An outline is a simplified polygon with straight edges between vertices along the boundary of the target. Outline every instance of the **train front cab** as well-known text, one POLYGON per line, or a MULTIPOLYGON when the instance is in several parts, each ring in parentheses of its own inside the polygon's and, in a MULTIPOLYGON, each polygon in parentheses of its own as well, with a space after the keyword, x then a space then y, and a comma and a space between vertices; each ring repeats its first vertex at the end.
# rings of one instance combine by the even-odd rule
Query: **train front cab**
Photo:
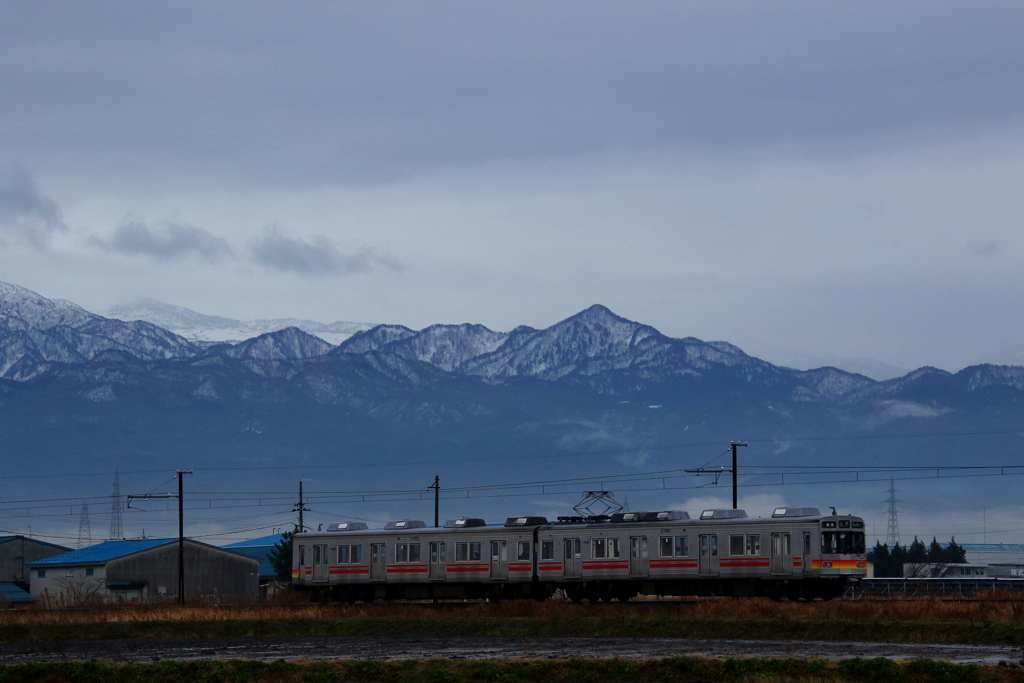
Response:
POLYGON ((838 595, 847 584, 857 582, 866 576, 867 570, 865 527, 863 519, 858 517, 833 515, 822 517, 819 523, 819 538, 820 542, 818 558, 812 561, 812 569, 826 588, 825 592, 830 596, 838 595))

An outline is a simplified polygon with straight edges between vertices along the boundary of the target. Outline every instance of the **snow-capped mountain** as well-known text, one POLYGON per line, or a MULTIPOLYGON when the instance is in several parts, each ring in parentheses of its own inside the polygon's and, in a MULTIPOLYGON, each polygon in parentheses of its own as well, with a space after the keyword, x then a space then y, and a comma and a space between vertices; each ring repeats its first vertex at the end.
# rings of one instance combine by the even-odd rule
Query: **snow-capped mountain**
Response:
POLYGON ((112 307, 104 312, 107 317, 125 320, 143 320, 160 326, 194 342, 237 342, 292 327, 318 337, 332 345, 337 345, 356 333, 373 328, 373 324, 338 321, 330 324, 298 319, 265 319, 242 321, 219 316, 202 314, 187 308, 170 304, 151 298, 141 298, 131 303, 112 307))
POLYGON ((212 355, 221 355, 232 358, 260 361, 295 360, 319 357, 327 354, 335 347, 315 336, 309 334, 296 327, 289 327, 282 330, 266 333, 237 344, 211 347, 207 352, 212 355))
POLYGON ((194 344, 151 323, 139 321, 129 322, 107 319, 89 312, 70 302, 57 299, 48 299, 21 287, 0 282, 0 377, 24 381, 32 378, 59 364, 74 364, 86 362, 102 352, 111 350, 124 351, 142 359, 165 359, 190 357, 200 350, 194 344))

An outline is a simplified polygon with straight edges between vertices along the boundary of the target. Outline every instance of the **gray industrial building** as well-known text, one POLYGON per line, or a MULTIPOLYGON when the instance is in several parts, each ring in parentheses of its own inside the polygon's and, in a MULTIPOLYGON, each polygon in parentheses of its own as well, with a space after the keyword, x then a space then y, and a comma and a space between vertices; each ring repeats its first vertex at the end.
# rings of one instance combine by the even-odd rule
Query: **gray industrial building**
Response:
MULTIPOLYGON (((178 540, 174 538, 110 541, 29 563, 30 574, 30 593, 38 598, 56 601, 61 604, 73 604, 87 601, 136 600, 148 601, 178 598, 178 540)), ((259 561, 254 558, 186 538, 184 546, 185 599, 254 598, 258 593, 259 561)))
POLYGON ((0 536, 0 582, 14 584, 25 590, 29 589, 28 563, 52 556, 68 552, 70 548, 19 535, 0 536))
POLYGON ((277 544, 284 540, 282 533, 268 536, 246 540, 226 545, 222 547, 255 558, 259 561, 259 578, 261 595, 266 595, 269 588, 279 581, 270 560, 270 555, 277 544))

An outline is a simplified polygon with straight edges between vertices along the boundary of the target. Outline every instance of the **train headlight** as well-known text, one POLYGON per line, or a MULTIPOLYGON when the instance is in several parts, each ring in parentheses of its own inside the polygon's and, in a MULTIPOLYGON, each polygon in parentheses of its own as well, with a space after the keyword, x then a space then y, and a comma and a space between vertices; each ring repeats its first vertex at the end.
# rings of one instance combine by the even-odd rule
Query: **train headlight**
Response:
POLYGON ((821 566, 824 568, 831 568, 833 564, 832 561, 822 561, 821 566))
POLYGON ((856 566, 858 568, 866 568, 868 562, 864 561, 857 561, 856 566))

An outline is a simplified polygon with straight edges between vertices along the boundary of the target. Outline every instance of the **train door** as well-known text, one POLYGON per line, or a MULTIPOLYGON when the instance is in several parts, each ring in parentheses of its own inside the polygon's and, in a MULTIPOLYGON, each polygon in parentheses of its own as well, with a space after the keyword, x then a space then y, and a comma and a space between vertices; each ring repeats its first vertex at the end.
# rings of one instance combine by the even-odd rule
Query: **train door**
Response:
POLYGON ((810 560, 811 544, 811 532, 804 532, 803 537, 802 558, 801 569, 804 574, 810 569, 811 558, 810 560))
POLYGON ((563 543, 564 547, 563 562, 563 574, 564 578, 580 578, 582 575, 582 563, 581 540, 578 538, 566 538, 563 543))
POLYGON ((446 544, 444 541, 438 542, 430 542, 429 549, 429 570, 428 577, 432 580, 444 580, 446 577, 446 544))
POLYGON ((507 579, 508 573, 508 552, 507 541, 503 540, 500 541, 494 540, 491 543, 490 579, 507 579))
POLYGON ((329 576, 328 545, 313 545, 313 581, 326 581, 329 576))
POLYGON ((632 536, 630 540, 629 571, 631 577, 647 577, 649 574, 649 561, 648 536, 632 536))
POLYGON ((387 545, 384 543, 370 543, 370 581, 385 581, 387 574, 387 545))
POLYGON ((307 557, 307 547, 304 545, 298 545, 298 554, 299 558, 298 563, 298 580, 301 584, 306 581, 306 571, 308 558, 307 557))
POLYGON ((718 544, 718 538, 717 534, 699 535, 699 575, 717 575, 719 567, 718 544))
POLYGON ((788 575, 792 574, 792 566, 791 533, 786 533, 777 532, 771 534, 771 571, 772 575, 788 575))

